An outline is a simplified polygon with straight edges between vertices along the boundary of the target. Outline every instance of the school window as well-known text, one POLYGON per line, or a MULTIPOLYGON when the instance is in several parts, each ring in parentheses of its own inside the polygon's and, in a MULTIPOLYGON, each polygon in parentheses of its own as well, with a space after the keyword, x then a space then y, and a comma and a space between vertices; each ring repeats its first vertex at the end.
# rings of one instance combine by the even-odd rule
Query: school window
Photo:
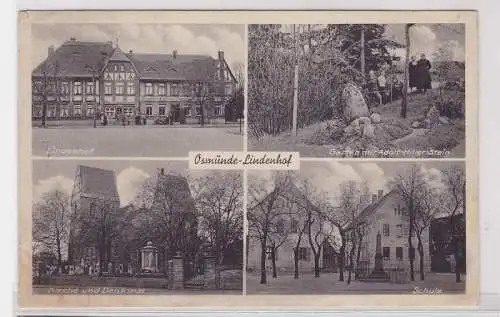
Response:
POLYGON ((300 247, 299 250, 299 260, 309 261, 309 248, 305 247, 300 247))
POLYGON ((396 227, 397 237, 400 238, 403 236, 403 225, 401 224, 400 224, 396 225, 396 227))
POLYGON ((104 85, 104 94, 107 95, 112 95, 112 84, 110 82, 106 82, 104 85))
POLYGON ((127 95, 135 95, 135 84, 133 83, 127 83, 127 95))
POLYGON ((276 232, 280 234, 284 233, 285 231, 285 223, 283 219, 279 219, 277 222, 276 227, 276 232))
POLYGON ((201 116, 201 108, 200 106, 196 106, 195 111, 195 115, 197 116, 201 116))
POLYGON ((390 248, 388 247, 383 247, 383 258, 386 259, 390 259, 390 248))
POLYGON ((124 84, 122 83, 115 83, 115 94, 118 95, 123 95, 124 93, 124 84))
POLYGON ((166 90, 165 85, 166 84, 160 83, 158 87, 158 95, 162 96, 166 95, 166 90))
POLYGON ((402 260, 403 258, 403 248, 401 247, 396 247, 396 259, 398 260, 402 260))
POLYGON ((177 84, 172 84, 171 87, 171 95, 174 96, 178 96, 179 94, 179 88, 177 84))
POLYGON ((153 87, 152 83, 145 83, 145 94, 148 95, 153 95, 153 87))
POLYGON ((389 224, 384 224, 383 227, 383 232, 384 236, 389 236, 390 234, 389 228, 389 224))
POLYGON ((293 233, 297 233, 298 231, 298 221, 296 219, 292 218, 291 221, 291 232, 293 233))
POLYGON ((152 106, 146 106, 146 115, 151 116, 152 114, 152 106))
POLYGON ((81 95, 82 93, 82 91, 81 82, 74 82, 73 87, 73 94, 76 95, 81 95))
POLYGON ((69 109, 67 108, 62 108, 60 111, 60 117, 63 118, 68 117, 69 111, 69 109))
POLYGON ((120 71, 123 72, 124 70, 124 65, 120 65, 120 71))
POLYGON ((226 95, 231 95, 233 93, 232 88, 232 84, 226 84, 225 91, 226 89, 226 95))
POLYGON ((86 95, 93 95, 94 93, 94 83, 92 82, 87 82, 86 85, 86 95))
POLYGON ((159 106, 159 114, 160 116, 164 116, 165 114, 165 106, 159 106))

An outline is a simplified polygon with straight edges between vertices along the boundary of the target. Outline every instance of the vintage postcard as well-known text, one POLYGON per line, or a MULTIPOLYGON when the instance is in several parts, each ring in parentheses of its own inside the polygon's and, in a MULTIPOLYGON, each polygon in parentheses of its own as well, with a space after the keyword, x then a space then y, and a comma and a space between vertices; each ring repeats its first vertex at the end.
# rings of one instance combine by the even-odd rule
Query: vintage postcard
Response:
POLYGON ((360 11, 249 11, 169 11, 28 11, 19 13, 19 134, 20 150, 19 268, 18 307, 24 309, 55 308, 171 309, 323 310, 353 307, 475 306, 478 298, 477 23, 476 12, 360 11))

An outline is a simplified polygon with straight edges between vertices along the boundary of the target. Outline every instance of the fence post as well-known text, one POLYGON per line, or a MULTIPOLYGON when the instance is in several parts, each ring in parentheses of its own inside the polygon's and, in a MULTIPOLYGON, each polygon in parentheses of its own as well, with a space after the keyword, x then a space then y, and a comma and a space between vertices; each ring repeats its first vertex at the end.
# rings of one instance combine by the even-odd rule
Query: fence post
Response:
POLYGON ((172 288, 175 289, 182 289, 184 286, 184 267, 183 258, 180 253, 181 252, 177 252, 176 256, 174 256, 173 261, 173 269, 172 284, 172 288))
POLYGON ((210 255, 205 255, 204 258, 204 287, 208 289, 214 289, 217 287, 216 276, 216 272, 215 257, 210 255))

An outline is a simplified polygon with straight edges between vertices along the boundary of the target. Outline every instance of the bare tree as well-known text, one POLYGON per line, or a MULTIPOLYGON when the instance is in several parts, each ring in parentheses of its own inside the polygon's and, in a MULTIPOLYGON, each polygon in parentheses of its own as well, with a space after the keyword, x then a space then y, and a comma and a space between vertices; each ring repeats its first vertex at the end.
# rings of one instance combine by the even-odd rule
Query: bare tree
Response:
POLYGON ((344 248, 344 257, 346 250, 345 250, 347 243, 350 247, 348 251, 349 265, 348 279, 346 283, 350 284, 352 277, 352 272, 355 267, 357 268, 358 256, 355 257, 357 251, 360 255, 360 247, 364 233, 363 228, 365 224, 362 218, 362 210, 368 205, 369 199, 369 192, 366 183, 362 184, 359 184, 354 181, 347 181, 339 185, 339 206, 337 210, 338 215, 336 223, 339 228, 342 224, 344 227, 340 228, 342 241, 342 248, 344 248))
POLYGON ((37 250, 46 249, 53 251, 57 254, 57 260, 58 268, 62 270, 62 251, 64 246, 68 243, 71 212, 70 209, 70 199, 68 194, 56 189, 43 195, 42 200, 34 205, 33 224, 33 244, 37 250))
POLYGON ((41 75, 32 78, 32 89, 34 94, 33 99, 42 102, 42 127, 45 128, 46 127, 46 123, 48 107, 48 102, 51 101, 55 102, 55 104, 59 106, 61 91, 59 75, 59 64, 57 61, 53 64, 47 65, 41 70, 41 75))
POLYGON ((420 194, 424 185, 423 181, 419 174, 419 169, 417 165, 412 165, 404 175, 398 175, 395 185, 401 198, 405 205, 407 212, 406 216, 409 222, 408 229, 409 263, 410 261, 410 277, 413 282, 415 280, 414 271, 415 250, 413 246, 413 237, 415 229, 416 216, 418 212, 419 204, 420 194))
POLYGON ((242 190, 242 180, 241 173, 237 172, 231 172, 229 173, 213 173, 195 182, 197 189, 195 195, 195 199, 200 221, 200 229, 214 249, 216 258, 219 264, 223 264, 224 260, 224 256, 237 240, 242 239, 243 227, 242 190))
MULTIPOLYGON (((445 208, 444 210, 448 219, 449 240, 449 244, 452 248, 455 259, 458 262, 461 258, 461 247, 465 246, 466 224, 465 218, 466 214, 466 178, 464 169, 457 165, 452 165, 451 167, 444 171, 444 180, 447 187, 444 197, 446 203, 444 204, 445 208), (463 217, 463 221, 459 221, 458 217, 461 213, 463 217)), ((461 280, 459 267, 455 268, 456 282, 460 282, 461 280)))
POLYGON ((276 256, 278 250, 287 240, 289 233, 288 227, 285 225, 285 221, 282 217, 275 222, 275 223, 271 224, 268 236, 269 244, 268 246, 270 253, 272 264, 272 277, 277 278, 276 256))
POLYGON ((247 217, 249 222, 249 234, 259 240, 261 247, 261 275, 260 284, 267 284, 266 267, 266 252, 269 239, 270 233, 274 225, 281 217, 289 212, 285 207, 287 206, 285 198, 285 195, 290 183, 290 179, 289 174, 276 172, 278 173, 273 174, 272 185, 269 192, 267 192, 266 182, 253 179, 249 183, 248 196, 249 204, 247 217))
POLYGON ((417 249, 419 253, 419 260, 420 280, 425 280, 424 265, 424 259, 425 255, 423 242, 422 239, 425 232, 430 226, 433 219, 435 219, 436 215, 441 212, 440 197, 439 193, 437 193, 435 188, 431 188, 427 183, 421 190, 418 196, 414 222, 414 230, 417 241, 417 249))

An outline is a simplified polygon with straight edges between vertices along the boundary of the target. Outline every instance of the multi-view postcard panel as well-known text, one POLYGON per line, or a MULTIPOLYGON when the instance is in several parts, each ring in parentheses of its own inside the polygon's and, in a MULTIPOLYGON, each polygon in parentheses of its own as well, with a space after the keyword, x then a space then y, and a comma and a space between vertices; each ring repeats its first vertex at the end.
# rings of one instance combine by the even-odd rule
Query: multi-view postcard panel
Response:
POLYGON ((44 23, 32 27, 31 65, 32 93, 31 111, 33 155, 40 156, 186 157, 190 150, 242 151, 243 147, 243 90, 245 77, 244 56, 245 25, 201 25, 137 24, 133 23, 111 24, 67 24, 63 26, 44 23), (121 140, 127 140, 127 147, 121 140))
POLYGON ((467 13, 422 16, 414 14, 373 25, 344 15, 341 24, 335 23, 335 16, 286 19, 286 13, 272 21, 252 14, 234 19, 233 13, 202 18, 203 24, 177 19, 153 20, 144 12, 143 20, 119 18, 113 23, 74 21, 48 23, 43 16, 20 26, 29 29, 29 45, 20 49, 27 78, 24 96, 30 96, 21 116, 29 130, 21 132, 25 168, 21 168, 21 218, 20 291, 20 305, 35 307, 272 307, 383 305, 447 304, 470 305, 477 287, 477 233, 472 229, 477 219, 474 143, 476 111, 474 74, 476 62, 470 53, 475 16, 467 13), (193 152, 203 158, 204 168, 192 169, 193 152), (276 156, 294 161, 265 168, 276 156), (249 155, 252 159, 252 167, 237 161, 249 155))
POLYGON ((243 246, 242 172, 238 171, 188 171, 186 162, 172 163, 153 161, 42 161, 34 161, 33 176, 32 254, 32 285, 34 294, 120 294, 124 295, 173 294, 186 291, 192 294, 207 293, 242 294, 243 246))

